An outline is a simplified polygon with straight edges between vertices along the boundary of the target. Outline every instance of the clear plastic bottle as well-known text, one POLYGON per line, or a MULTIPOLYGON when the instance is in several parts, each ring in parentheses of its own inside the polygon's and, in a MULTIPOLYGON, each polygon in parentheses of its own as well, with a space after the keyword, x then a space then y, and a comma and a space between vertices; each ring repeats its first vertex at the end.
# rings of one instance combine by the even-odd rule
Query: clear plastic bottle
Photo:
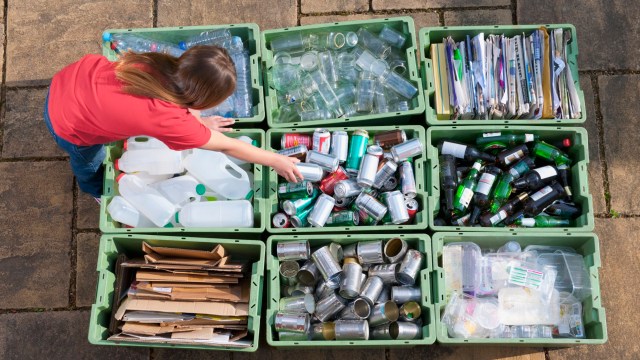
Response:
POLYGON ((106 42, 110 42, 119 52, 130 51, 137 53, 153 52, 162 53, 176 57, 180 57, 185 51, 173 44, 166 42, 152 39, 138 35, 123 33, 112 34, 106 31, 103 35, 103 40, 106 42))
POLYGON ((210 45, 222 42, 226 40, 231 38, 231 34, 229 29, 217 29, 201 32, 200 34, 194 35, 190 37, 185 41, 179 43, 179 47, 183 50, 186 50, 191 47, 198 45, 210 45))
POLYGON ((233 201, 221 201, 199 202, 193 202, 186 205, 175 216, 175 220, 186 228, 196 228, 209 227, 218 228, 222 227, 235 228, 242 228, 253 227, 254 223, 254 219, 253 208, 250 202, 246 200, 237 200, 233 201))
POLYGON ((128 173, 141 172, 145 172, 151 175, 159 175, 180 173, 184 171, 181 152, 168 149, 142 149, 133 151, 126 151, 120 159, 116 159, 113 166, 118 170, 128 173))
POLYGON ((193 176, 210 189, 229 199, 243 199, 248 196, 251 190, 250 183, 247 173, 241 168, 235 164, 224 154, 220 152, 198 149, 194 149, 192 154, 186 157, 184 161, 185 167, 189 174, 193 176))
POLYGON ((153 227, 157 227, 156 225, 143 215, 129 202, 121 196, 114 196, 107 207, 107 210, 113 220, 125 225, 136 228, 140 227, 142 228, 153 227))
POLYGON ((213 108, 207 109, 201 111, 200 116, 203 118, 215 116, 220 116, 229 118, 233 118, 235 113, 235 97, 233 94, 227 98, 221 103, 213 108))
POLYGON ((199 201, 201 197, 206 191, 206 187, 192 176, 188 175, 183 175, 156 183, 150 186, 157 190, 174 205, 179 208, 193 201, 199 201))
POLYGON ((162 227, 169 223, 176 212, 177 208, 159 192, 155 189, 147 185, 141 180, 134 175, 120 174, 117 179, 120 195, 123 197, 141 213, 151 221, 158 227, 162 227))
POLYGON ((319 120, 330 119, 332 116, 331 112, 326 109, 319 109, 315 110, 305 111, 299 113, 301 121, 306 121, 319 120))
POLYGON ((234 93, 234 101, 235 117, 240 118, 247 118, 253 116, 253 95, 251 83, 251 69, 249 52, 244 47, 242 41, 239 37, 232 37, 233 43, 230 49, 230 55, 235 65, 236 71, 236 89, 234 93))
POLYGON ((124 151, 134 150, 151 149, 169 149, 166 144, 159 140, 155 138, 148 136, 137 136, 131 137, 124 141, 123 146, 124 151))
POLYGON ((374 78, 372 73, 367 71, 363 71, 357 84, 357 91, 356 95, 357 101, 357 111, 363 113, 370 113, 373 109, 374 91, 376 82, 374 78))

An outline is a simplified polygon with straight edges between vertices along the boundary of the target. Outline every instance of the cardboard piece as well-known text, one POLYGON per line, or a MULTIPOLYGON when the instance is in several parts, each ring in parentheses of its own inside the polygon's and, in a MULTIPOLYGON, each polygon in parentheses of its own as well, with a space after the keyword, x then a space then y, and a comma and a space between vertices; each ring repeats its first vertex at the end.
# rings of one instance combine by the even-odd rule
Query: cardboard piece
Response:
POLYGON ((226 302, 178 301, 134 299, 128 297, 122 303, 116 312, 116 319, 120 321, 127 310, 138 310, 177 313, 202 314, 206 315, 223 316, 248 316, 248 304, 235 304, 226 302))
POLYGON ((175 300, 202 301, 211 300, 219 300, 223 301, 248 303, 250 299, 250 279, 244 279, 237 285, 226 285, 223 287, 218 287, 214 285, 197 288, 177 286, 171 286, 153 287, 148 282, 132 284, 129 294, 131 297, 140 299, 145 298, 175 300))
POLYGON ((180 258, 195 259, 212 260, 217 261, 226 256, 226 250, 221 245, 217 245, 210 251, 178 248, 160 247, 154 247, 143 241, 142 249, 145 254, 157 254, 166 257, 173 258, 177 257, 180 258))
POLYGON ((136 273, 136 281, 158 281, 179 282, 202 283, 231 283, 233 284, 238 283, 238 279, 233 277, 204 276, 200 275, 178 274, 154 271, 141 270, 136 273))
POLYGON ((191 331, 183 332, 171 332, 171 339, 181 339, 200 340, 204 340, 211 339, 214 335, 214 328, 205 328, 203 329, 199 329, 191 331))

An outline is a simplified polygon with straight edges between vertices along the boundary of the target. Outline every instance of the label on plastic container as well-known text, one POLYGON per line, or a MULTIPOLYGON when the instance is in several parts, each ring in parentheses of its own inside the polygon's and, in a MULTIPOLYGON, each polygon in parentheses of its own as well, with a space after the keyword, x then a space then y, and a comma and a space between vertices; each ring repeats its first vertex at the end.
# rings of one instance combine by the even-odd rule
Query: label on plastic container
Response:
POLYGON ((554 190, 550 187, 552 186, 546 186, 537 192, 530 196, 532 197, 530 197, 533 201, 537 201, 539 200, 545 196, 553 191, 554 190))
POLYGON ((473 197, 474 193, 471 189, 467 188, 465 188, 462 195, 460 199, 460 202, 465 208, 468 207, 473 197))
POLYGON ((529 288, 536 290, 540 288, 542 283, 543 277, 543 273, 539 271, 522 267, 513 267, 510 269, 508 283, 529 288))
POLYGON ((445 141, 443 144, 442 149, 442 155, 452 155, 457 158, 463 159, 466 151, 467 145, 457 144, 445 141))
POLYGON ((542 179, 544 179, 558 175, 557 174, 556 169, 551 166, 544 166, 544 167, 533 169, 533 171, 537 172, 541 178, 542 179))
POLYGON ((481 194, 488 195, 491 189, 496 178, 497 177, 493 174, 489 173, 484 173, 479 180, 477 185, 476 192, 481 194))

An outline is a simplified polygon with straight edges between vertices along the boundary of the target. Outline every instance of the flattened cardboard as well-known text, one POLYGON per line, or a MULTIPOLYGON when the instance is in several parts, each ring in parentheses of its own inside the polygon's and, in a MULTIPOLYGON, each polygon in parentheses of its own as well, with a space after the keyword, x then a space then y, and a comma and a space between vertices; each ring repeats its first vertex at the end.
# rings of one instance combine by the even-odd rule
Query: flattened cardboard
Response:
POLYGON ((174 339, 202 340, 211 339, 214 335, 214 328, 205 328, 191 331, 183 332, 175 332, 171 333, 171 338, 174 339))
POLYGON ((136 281, 157 281, 178 282, 201 283, 228 283, 233 284, 238 283, 238 279, 231 277, 204 276, 196 275, 177 274, 166 272, 161 272, 141 270, 136 273, 136 281))
POLYGON ((154 247, 143 241, 142 249, 145 254, 151 254, 155 253, 164 257, 177 258, 213 260, 217 261, 226 256, 226 250, 222 246, 218 244, 211 251, 163 247, 154 247))
POLYGON ((223 317, 230 316, 248 316, 248 304, 235 304, 227 302, 210 302, 212 301, 202 302, 178 301, 130 299, 128 296, 118 309, 116 313, 116 319, 120 321, 127 310, 135 310, 152 311, 178 313, 201 314, 219 316, 223 317))
POLYGON ((211 286, 198 288, 194 288, 178 286, 170 287, 155 287, 151 286, 147 283, 132 284, 132 289, 137 290, 134 292, 130 292, 130 296, 134 293, 133 297, 140 298, 165 299, 178 300, 198 301, 217 300, 235 302, 243 302, 248 303, 250 296, 250 279, 243 279, 239 285, 235 285, 222 287, 211 286))

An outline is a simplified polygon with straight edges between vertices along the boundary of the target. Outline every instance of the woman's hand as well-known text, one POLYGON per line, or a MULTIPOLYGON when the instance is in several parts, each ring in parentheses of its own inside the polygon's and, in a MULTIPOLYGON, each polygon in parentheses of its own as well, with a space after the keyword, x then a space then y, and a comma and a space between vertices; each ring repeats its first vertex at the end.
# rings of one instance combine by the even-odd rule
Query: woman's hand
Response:
POLYGON ((289 182, 297 184, 298 180, 303 180, 303 177, 299 170, 295 165, 297 163, 301 161, 297 158, 287 157, 282 155, 276 154, 277 155, 271 166, 278 174, 284 178, 289 182))
POLYGON ((234 129, 227 127, 234 124, 235 120, 230 118, 226 118, 219 116, 208 117, 200 118, 201 122, 206 126, 212 130, 223 132, 230 132, 234 129))

